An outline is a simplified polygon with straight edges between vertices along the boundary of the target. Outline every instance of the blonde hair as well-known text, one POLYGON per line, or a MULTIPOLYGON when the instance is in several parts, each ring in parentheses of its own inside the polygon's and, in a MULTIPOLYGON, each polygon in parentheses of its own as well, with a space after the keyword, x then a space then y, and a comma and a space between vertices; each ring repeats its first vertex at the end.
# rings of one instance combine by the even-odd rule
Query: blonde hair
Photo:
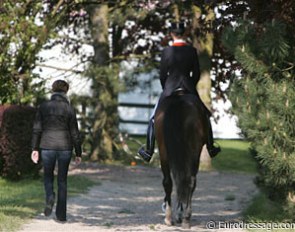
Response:
POLYGON ((67 92, 69 89, 69 85, 66 81, 62 80, 56 80, 52 85, 52 91, 55 92, 62 92, 67 93, 67 92))

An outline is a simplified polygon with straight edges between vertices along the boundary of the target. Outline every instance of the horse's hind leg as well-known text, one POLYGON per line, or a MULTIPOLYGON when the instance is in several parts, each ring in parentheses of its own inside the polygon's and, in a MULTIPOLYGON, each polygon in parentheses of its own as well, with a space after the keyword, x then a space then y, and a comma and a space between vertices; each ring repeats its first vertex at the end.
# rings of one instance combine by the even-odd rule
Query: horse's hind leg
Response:
POLYGON ((173 224, 172 219, 172 213, 171 202, 172 184, 172 180, 170 174, 170 170, 168 166, 169 165, 164 165, 162 164, 161 166, 164 177, 163 180, 163 185, 165 192, 164 205, 163 209, 165 212, 165 224, 170 226, 171 225, 173 224))
POLYGON ((187 201, 185 205, 185 208, 183 213, 182 228, 186 229, 190 228, 190 223, 192 211, 192 205, 191 207, 192 202, 192 198, 194 190, 195 190, 196 184, 196 177, 194 176, 192 176, 190 181, 189 190, 190 190, 189 193, 190 193, 187 197, 187 201))
POLYGON ((176 222, 178 223, 182 223, 183 213, 183 203, 179 201, 176 209, 177 212, 176 217, 176 222))

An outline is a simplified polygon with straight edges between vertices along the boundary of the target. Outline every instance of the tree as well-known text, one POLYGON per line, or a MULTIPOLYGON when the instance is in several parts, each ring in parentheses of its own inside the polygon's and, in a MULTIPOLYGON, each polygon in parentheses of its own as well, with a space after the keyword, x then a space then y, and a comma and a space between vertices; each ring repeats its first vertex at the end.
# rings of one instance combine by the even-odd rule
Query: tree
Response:
POLYGON ((43 83, 33 84, 32 80, 39 77, 31 71, 33 71, 39 58, 38 54, 49 39, 54 37, 56 26, 59 22, 59 14, 62 14, 64 9, 61 6, 62 1, 52 1, 49 3, 41 1, 29 1, 12 0, 3 2, 0 7, 1 24, 0 25, 0 45, 1 49, 0 56, 0 82, 1 86, 0 99, 0 104, 8 103, 25 104, 35 101, 44 94, 43 83))
MULTIPOLYGON (((102 66, 114 68, 121 60, 136 59, 140 67, 147 67, 153 69, 157 69, 160 51, 167 44, 168 38, 168 33, 167 22, 180 19, 196 26, 188 34, 188 36, 201 53, 202 79, 201 83, 207 83, 204 85, 200 84, 199 88, 200 92, 206 93, 201 95, 210 109, 210 95, 211 85, 210 74, 211 64, 210 59, 213 55, 213 34, 215 33, 213 25, 215 19, 213 10, 216 5, 205 2, 200 2, 197 6, 194 1, 149 1, 149 3, 142 1, 130 1, 113 2, 109 1, 103 4, 106 8, 103 13, 99 13, 100 17, 106 19, 98 21, 105 22, 103 26, 93 23, 94 9, 101 9, 102 5, 99 1, 95 2, 90 2, 90 8, 87 4, 88 1, 84 1, 83 7, 88 12, 89 26, 90 30, 94 25, 96 29, 100 30, 100 38, 104 38, 104 43, 98 42, 94 32, 91 37, 92 37, 95 53, 93 61, 92 71, 88 73, 93 81, 94 85, 94 99, 99 100, 104 95, 104 102, 94 102, 92 103, 96 120, 92 122, 95 128, 92 132, 91 144, 92 148, 92 155, 96 160, 98 152, 102 157, 111 157, 112 150, 110 144, 112 144, 117 133, 118 119, 114 100, 106 100, 111 98, 115 99, 120 87, 111 83, 118 82, 117 73, 105 75, 102 74, 102 66), (108 46, 112 48, 112 57, 108 57, 106 53, 108 46), (112 131, 112 136, 102 136, 103 131, 112 131), (104 76, 114 76, 110 83, 104 76), (106 38, 107 34, 113 39, 108 42, 106 38), (139 45, 138 40, 143 40, 146 42, 139 45), (196 21, 195 14, 199 14, 199 17, 196 21), (112 32, 106 33, 107 27, 112 32), (109 143, 103 140, 108 137, 109 143), (127 22, 133 22, 130 27, 127 22), (109 144, 107 149, 102 147, 109 144), (124 37, 122 32, 127 33, 124 37), (194 9, 199 9, 198 13, 194 9), (109 89, 104 87, 109 85, 109 89), (106 104, 110 104, 109 109, 106 104), (95 66, 99 69, 93 68, 95 66)), ((139 68, 143 72, 146 70, 139 68)))
MULTIPOLYGON (((168 39, 168 33, 167 22, 177 18, 192 24, 196 8, 200 9, 200 16, 198 20, 198 28, 194 28, 188 36, 195 45, 198 41, 201 54, 201 62, 204 72, 208 74, 210 69, 210 62, 208 58, 212 56, 215 60, 211 65, 217 74, 220 66, 216 58, 221 52, 216 36, 222 26, 229 23, 230 19, 225 22, 213 17, 213 10, 221 4, 226 5, 227 9, 221 12, 225 15, 229 15, 233 12, 240 12, 244 9, 240 3, 231 3, 224 1, 183 1, 179 0, 171 1, 146 1, 142 0, 106 1, 92 0, 70 1, 59 0, 29 1, 25 2, 14 0, 7 3, 1 9, 2 15, 6 17, 3 26, 8 32, 2 38, 1 43, 6 41, 3 47, 7 51, 3 53, 3 61, 1 65, 3 75, 0 79, 4 84, 2 102, 28 102, 36 96, 31 93, 42 88, 31 85, 36 77, 32 72, 36 65, 38 59, 37 55, 41 48, 50 48, 60 42, 68 52, 80 54, 82 42, 80 38, 60 37, 55 34, 66 27, 70 33, 80 34, 82 28, 85 41, 92 44, 95 52, 93 57, 85 57, 81 54, 81 61, 91 61, 92 65, 82 75, 89 77, 93 82, 93 96, 89 98, 83 98, 85 112, 85 103, 91 107, 91 115, 83 117, 92 118, 82 124, 95 129, 90 132, 91 153, 97 160, 97 154, 101 153, 103 159, 110 157, 115 145, 115 139, 118 132, 118 116, 116 108, 116 100, 117 94, 121 87, 118 77, 119 65, 122 60, 134 59, 138 60, 138 68, 134 73, 158 68, 159 54, 163 47, 167 45, 168 39), (9 55, 14 38, 20 38, 22 47, 23 52, 13 54, 19 58, 10 60, 9 55), (11 21, 21 28, 21 22, 35 29, 32 34, 19 30, 9 29, 11 21), (205 47, 210 49, 202 49, 200 45, 200 40, 207 41, 205 47), (14 60, 23 60, 20 64, 14 65, 14 60), (146 43, 137 43, 143 39, 146 43), (21 54, 27 54, 28 59, 21 54), (177 17, 176 8, 179 12, 177 17), (99 10, 104 11, 98 14, 99 10), (14 79, 11 78, 13 72, 14 79)), ((211 82, 217 92, 219 83, 226 81, 224 75, 216 75, 216 81, 211 82)), ((132 78, 123 80, 127 83, 136 84, 136 79, 132 78)), ((210 86, 206 92, 208 97, 210 86)))
POLYGON ((267 4, 250 4, 252 12, 252 17, 247 20, 242 20, 238 22, 237 26, 229 27, 224 33, 223 44, 238 62, 241 77, 237 77, 234 69, 231 69, 232 86, 230 92, 230 98, 233 103, 233 111, 239 118, 239 124, 246 137, 251 141, 251 145, 255 151, 255 156, 260 164, 260 183, 268 192, 272 199, 287 201, 294 201, 295 173, 295 147, 294 143, 295 139, 294 121, 295 109, 295 81, 294 77, 295 71, 295 41, 294 33, 295 23, 293 19, 291 20, 293 13, 290 9, 294 8, 294 1, 268 1, 267 4), (255 14, 259 11, 259 16, 255 14))
POLYGON ((88 9, 90 17, 90 25, 94 51, 94 55, 92 65, 89 69, 88 72, 91 77, 93 84, 93 96, 95 100, 93 108, 93 115, 95 119, 93 122, 93 128, 92 133, 93 133, 91 153, 91 158, 94 160, 107 158, 112 159, 113 147, 113 138, 117 132, 113 133, 114 128, 118 128, 118 121, 115 110, 112 108, 117 106, 116 104, 112 104, 113 99, 117 99, 117 92, 113 86, 117 82, 116 73, 112 73, 109 67, 110 63, 108 34, 109 22, 109 12, 108 3, 104 4, 96 5, 90 5, 88 9))

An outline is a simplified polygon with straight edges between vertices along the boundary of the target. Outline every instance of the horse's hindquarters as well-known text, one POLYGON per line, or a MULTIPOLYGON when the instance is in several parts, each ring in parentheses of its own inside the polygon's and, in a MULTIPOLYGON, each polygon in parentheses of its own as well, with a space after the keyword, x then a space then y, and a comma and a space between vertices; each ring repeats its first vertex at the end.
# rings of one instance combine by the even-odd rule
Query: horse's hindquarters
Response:
MULTIPOLYGON (((198 170, 200 153, 206 139, 205 117, 201 109, 197 106, 194 95, 183 95, 181 96, 172 96, 162 100, 157 110, 155 117, 156 138, 160 152, 161 166, 164 176, 163 185, 166 193, 165 200, 172 202, 171 201, 172 183, 170 174, 171 172, 175 183, 178 204, 183 205, 183 214, 181 215, 184 228, 189 226, 191 214, 191 200, 196 184, 196 175, 198 170)), ((166 219, 168 214, 166 210, 166 219)))

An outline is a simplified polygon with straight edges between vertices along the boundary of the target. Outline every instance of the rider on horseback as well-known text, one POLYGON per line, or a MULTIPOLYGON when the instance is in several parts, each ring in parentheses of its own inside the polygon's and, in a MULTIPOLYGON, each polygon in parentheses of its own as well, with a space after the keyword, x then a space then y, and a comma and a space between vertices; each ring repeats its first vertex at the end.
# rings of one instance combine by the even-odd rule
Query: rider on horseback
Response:
MULTIPOLYGON (((165 97, 172 95, 176 90, 180 89, 185 92, 196 96, 196 101, 204 107, 207 116, 207 120, 209 131, 207 146, 208 151, 211 158, 215 157, 221 150, 220 147, 214 147, 213 135, 210 120, 211 113, 201 100, 196 89, 196 86, 200 78, 200 74, 198 58, 196 49, 186 43, 183 39, 185 28, 183 23, 172 23, 170 30, 171 35, 173 39, 173 42, 172 46, 165 48, 162 53, 160 68, 160 79, 163 91, 160 98, 159 102, 165 97)), ((143 146, 139 149, 138 153, 145 161, 149 162, 154 152, 155 141, 154 128, 154 116, 157 105, 156 105, 148 126, 147 135, 147 140, 146 151, 143 146)))

